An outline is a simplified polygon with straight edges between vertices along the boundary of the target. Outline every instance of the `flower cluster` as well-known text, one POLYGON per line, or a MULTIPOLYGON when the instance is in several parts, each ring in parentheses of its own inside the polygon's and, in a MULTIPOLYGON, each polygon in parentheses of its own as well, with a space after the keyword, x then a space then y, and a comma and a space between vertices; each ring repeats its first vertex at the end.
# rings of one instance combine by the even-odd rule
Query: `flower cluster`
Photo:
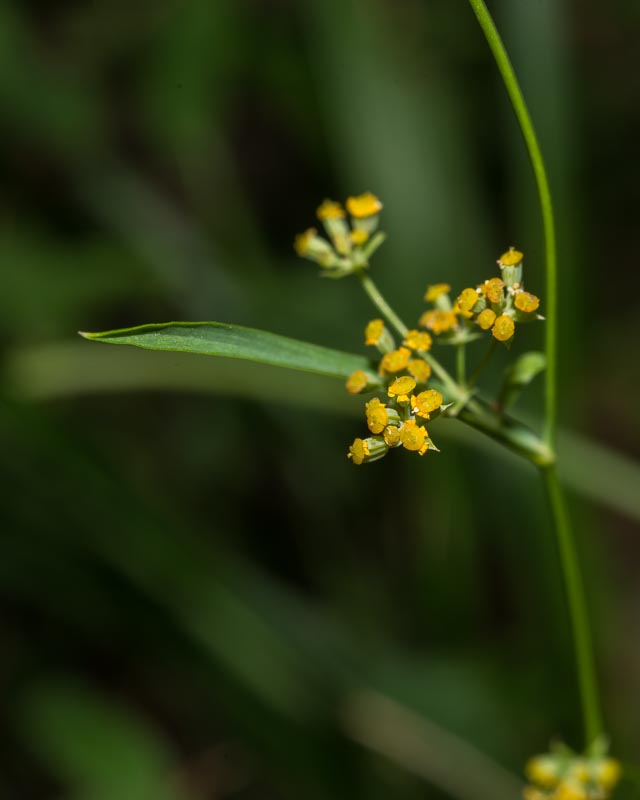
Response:
POLYGON ((607 756, 603 749, 589 757, 577 755, 564 745, 556 745, 550 753, 536 756, 527 763, 526 772, 530 785, 526 787, 523 794, 524 800, 607 800, 620 779, 621 769, 619 762, 607 756))
POLYGON ((516 324, 543 318, 536 313, 539 306, 539 298, 524 290, 522 279, 523 263, 523 254, 512 247, 497 261, 501 271, 500 277, 492 277, 475 287, 465 288, 452 303, 450 295, 451 288, 446 282, 428 286, 424 299, 433 306, 421 316, 419 324, 438 336, 440 343, 464 344, 478 337, 478 327, 483 331, 491 330, 493 337, 500 342, 510 343, 514 334, 516 324))
POLYGON ((323 268, 323 276, 341 278, 366 267, 372 254, 382 243, 385 237, 381 232, 376 233, 382 204, 376 196, 368 191, 360 195, 347 198, 345 205, 346 210, 340 203, 326 199, 317 210, 317 216, 323 225, 329 240, 319 235, 317 229, 311 227, 295 238, 294 246, 297 254, 317 263, 323 268), (347 212, 351 221, 347 223, 347 212))
POLYGON ((399 447, 424 455, 429 449, 437 450, 423 422, 440 414, 445 408, 442 395, 438 390, 425 386, 431 374, 431 367, 424 357, 432 346, 432 338, 429 333, 413 329, 407 332, 401 345, 397 348, 392 335, 381 319, 373 319, 365 328, 365 345, 376 346, 381 355, 377 373, 358 370, 349 377, 346 384, 347 391, 353 395, 374 390, 385 390, 384 402, 376 396, 365 404, 367 426, 372 436, 365 438, 356 438, 349 449, 348 456, 357 465, 376 460, 386 455, 389 449, 399 447))

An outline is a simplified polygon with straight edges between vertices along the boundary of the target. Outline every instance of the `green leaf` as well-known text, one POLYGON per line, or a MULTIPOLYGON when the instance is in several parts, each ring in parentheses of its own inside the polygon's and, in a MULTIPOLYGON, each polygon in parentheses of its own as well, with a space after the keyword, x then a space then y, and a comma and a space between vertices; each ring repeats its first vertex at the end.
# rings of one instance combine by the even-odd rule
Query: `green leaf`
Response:
POLYGON ((541 372, 546 368, 546 358, 544 354, 535 350, 522 355, 507 369, 499 396, 498 403, 501 409, 505 411, 512 407, 525 387, 541 372))
POLYGON ((86 339, 113 344, 124 344, 154 350, 193 353, 249 360, 286 368, 320 374, 344 379, 357 369, 369 369, 371 365, 365 357, 346 353, 267 332, 235 325, 213 322, 172 322, 161 324, 149 324, 131 328, 95 333, 79 332, 86 339))

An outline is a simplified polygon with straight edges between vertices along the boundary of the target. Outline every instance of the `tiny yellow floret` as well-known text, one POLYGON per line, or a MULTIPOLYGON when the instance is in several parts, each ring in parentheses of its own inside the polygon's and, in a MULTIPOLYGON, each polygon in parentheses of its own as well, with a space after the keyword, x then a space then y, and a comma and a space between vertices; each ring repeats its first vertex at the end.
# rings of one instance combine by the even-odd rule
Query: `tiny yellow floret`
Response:
POLYGON ((547 795, 536 788, 531 786, 528 786, 523 789, 523 800, 547 800, 547 795))
POLYGON ((611 758, 607 758, 596 767, 595 771, 595 780, 602 789, 609 791, 615 787, 621 777, 622 769, 620 763, 616 760, 611 758))
POLYGON ((414 329, 407 332, 403 343, 408 347, 414 350, 426 351, 430 350, 432 343, 432 338, 428 333, 419 331, 414 329))
POLYGON ((450 284, 444 283, 440 283, 438 284, 427 286, 427 290, 424 296, 424 300, 428 302, 434 302, 437 298, 446 293, 450 292, 451 288, 450 284))
POLYGON ((586 789, 577 782, 567 780, 560 782, 552 796, 554 800, 588 800, 588 795, 586 789))
POLYGON ((428 389, 416 395, 412 395, 411 400, 411 408, 413 413, 425 419, 430 419, 430 413, 440 408, 443 401, 443 396, 439 391, 432 389, 428 389))
POLYGON ((309 253, 311 243, 317 235, 317 230, 313 228, 309 228, 304 232, 296 236, 294 242, 294 247, 297 254, 303 257, 309 253))
POLYGON ((478 300, 478 295, 475 289, 471 288, 467 288, 457 297, 457 302, 458 306, 462 312, 467 313, 472 311, 478 300))
POLYGON ((389 425, 383 430, 383 437, 386 444, 390 447, 397 445, 400 440, 400 432, 397 426, 389 425))
POLYGON ((492 329, 493 336, 499 341, 504 342, 508 341, 514 335, 515 325, 513 320, 510 316, 503 314, 496 319, 492 329))
POLYGON ((400 432, 400 440, 405 449, 412 451, 417 451, 420 456, 425 454, 429 446, 426 440, 428 436, 427 430, 422 426, 418 426, 415 420, 409 420, 402 425, 400 432))
POLYGON ((540 302, 538 297, 528 292, 521 291, 517 293, 515 297, 515 305, 517 309, 523 312, 528 313, 534 312, 538 309, 540 302))
POLYGON ((491 303, 498 304, 503 301, 503 293, 504 283, 501 278, 495 278, 487 279, 481 287, 480 286, 482 292, 491 303))
POLYGON ((366 192, 358 196, 352 196, 347 199, 346 204, 348 210, 351 215, 356 218, 364 218, 372 216, 380 212, 383 206, 379 199, 370 192, 366 192))
POLYGON ((356 438, 351 446, 349 447, 348 458, 352 459, 353 463, 357 465, 361 465, 370 453, 368 446, 366 441, 360 438, 356 438))
POLYGON ((345 218, 345 212, 340 203, 327 199, 326 198, 317 210, 317 217, 321 220, 345 218))
POLYGON ((532 757, 528 762, 525 768, 525 772, 528 778, 531 782, 548 789, 555 787, 558 783, 560 778, 556 761, 551 757, 546 755, 532 757))
POLYGON ((357 370, 350 375, 345 384, 347 392, 351 394, 358 394, 366 388, 368 381, 366 373, 362 370, 357 370))
POLYGON ((408 403, 410 393, 415 389, 416 385, 415 379, 409 376, 401 376, 393 381, 388 388, 388 396, 393 397, 395 396, 398 403, 408 403))
POLYGON ((382 433, 388 423, 388 414, 385 405, 381 402, 379 398, 374 398, 365 404, 365 408, 368 428, 372 433, 377 434, 382 433))
POLYGON ((416 379, 417 383, 426 383, 431 374, 431 366, 421 359, 413 359, 408 362, 407 369, 412 376, 416 379))
POLYGON ((484 330, 487 330, 492 327, 496 319, 496 314, 492 309, 486 308, 478 315, 477 320, 478 325, 484 330))
POLYGON ((426 327, 435 334, 438 335, 449 330, 457 325, 456 314, 452 311, 445 311, 436 309, 424 312, 420 318, 419 323, 422 327, 426 327))
POLYGON ((521 263, 523 259, 523 253, 518 251, 512 246, 511 246, 508 251, 502 254, 498 261, 499 266, 503 267, 510 266, 515 266, 521 263))
POLYGON ((365 329, 365 345, 377 345, 384 331, 384 321, 381 319, 374 319, 368 323, 365 329))
POLYGON ((384 354, 381 360, 379 368, 381 373, 395 373, 404 370, 407 366, 410 358, 412 354, 410 349, 406 347, 401 347, 389 353, 384 354))
POLYGON ((351 231, 350 235, 351 241, 354 245, 359 246, 363 245, 367 242, 369 238, 369 234, 367 231, 360 229, 356 229, 351 231))

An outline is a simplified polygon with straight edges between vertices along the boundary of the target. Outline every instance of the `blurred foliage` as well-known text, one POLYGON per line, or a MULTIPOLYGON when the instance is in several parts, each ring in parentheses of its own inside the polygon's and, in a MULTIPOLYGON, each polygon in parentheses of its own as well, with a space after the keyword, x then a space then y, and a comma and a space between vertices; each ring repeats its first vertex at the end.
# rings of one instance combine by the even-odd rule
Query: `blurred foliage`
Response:
MULTIPOLYGON (((356 283, 322 281, 292 254, 292 234, 308 226, 319 199, 372 189, 385 200, 384 225, 391 237, 375 262, 380 286, 407 319, 417 317, 425 284, 445 279, 457 286, 478 279, 509 243, 526 250, 531 290, 542 294, 542 240, 533 184, 517 129, 481 34, 466 4, 440 0, 165 0, 161 2, 5 0, 0 6, 0 257, 3 279, 0 486, 1 797, 83 800, 206 800, 228 796, 243 798, 516 798, 523 761, 559 733, 578 746, 580 721, 562 593, 544 504, 533 474, 463 438, 448 438, 446 453, 421 462, 389 458, 365 470, 353 470, 344 456, 358 404, 330 380, 186 356, 137 352, 97 352, 74 333, 175 319, 210 319, 249 325, 358 353, 369 308, 356 283)), ((572 429, 638 457, 636 334, 640 273, 629 268, 637 243, 639 15, 637 2, 492 2, 548 155, 560 222, 563 411, 572 429)), ((600 477, 606 473, 628 499, 635 474, 630 462, 612 460, 599 447, 565 437, 565 470, 579 482, 584 497, 575 509, 593 611, 609 728, 618 754, 636 762, 640 746, 634 702, 640 686, 637 506, 608 498, 600 477)), ((533 417, 539 409, 538 392, 530 388, 518 407, 533 417)), ((522 336, 521 351, 539 348, 538 328, 522 336)), ((498 359, 490 381, 498 388, 506 362, 498 359)))

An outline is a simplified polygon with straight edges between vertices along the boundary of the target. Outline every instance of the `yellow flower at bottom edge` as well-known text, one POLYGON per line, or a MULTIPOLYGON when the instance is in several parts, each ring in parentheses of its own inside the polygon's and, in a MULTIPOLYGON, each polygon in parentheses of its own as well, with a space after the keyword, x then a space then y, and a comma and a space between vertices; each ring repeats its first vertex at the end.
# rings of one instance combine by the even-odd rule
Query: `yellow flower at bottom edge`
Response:
POLYGON ((387 410, 384 404, 376 397, 366 403, 365 408, 368 428, 372 433, 377 434, 382 433, 388 423, 389 419, 387 410))
POLYGON ((548 795, 536 788, 531 786, 526 786, 523 791, 523 800, 547 800, 548 795))
POLYGON ((620 763, 615 759, 611 758, 607 758, 595 767, 594 774, 595 782, 606 791, 611 791, 616 785, 621 777, 622 769, 620 763))
POLYGON ((416 385, 415 379, 409 376, 401 376, 393 381, 388 388, 388 397, 394 397, 395 395, 397 403, 409 403, 409 394, 415 389, 416 385))
POLYGON ((555 787, 558 783, 560 778, 558 769, 557 760, 551 756, 546 754, 536 756, 530 759, 527 763, 525 769, 526 776, 531 782, 548 789, 555 787))
POLYGON ((552 800, 588 800, 587 790, 583 786, 576 782, 566 780, 561 782, 557 787, 552 795, 552 800))
POLYGON ((412 451, 417 451, 420 456, 425 454, 429 446, 427 440, 428 434, 426 428, 417 424, 415 420, 408 420, 402 426, 400 430, 400 440, 405 449, 412 451))

